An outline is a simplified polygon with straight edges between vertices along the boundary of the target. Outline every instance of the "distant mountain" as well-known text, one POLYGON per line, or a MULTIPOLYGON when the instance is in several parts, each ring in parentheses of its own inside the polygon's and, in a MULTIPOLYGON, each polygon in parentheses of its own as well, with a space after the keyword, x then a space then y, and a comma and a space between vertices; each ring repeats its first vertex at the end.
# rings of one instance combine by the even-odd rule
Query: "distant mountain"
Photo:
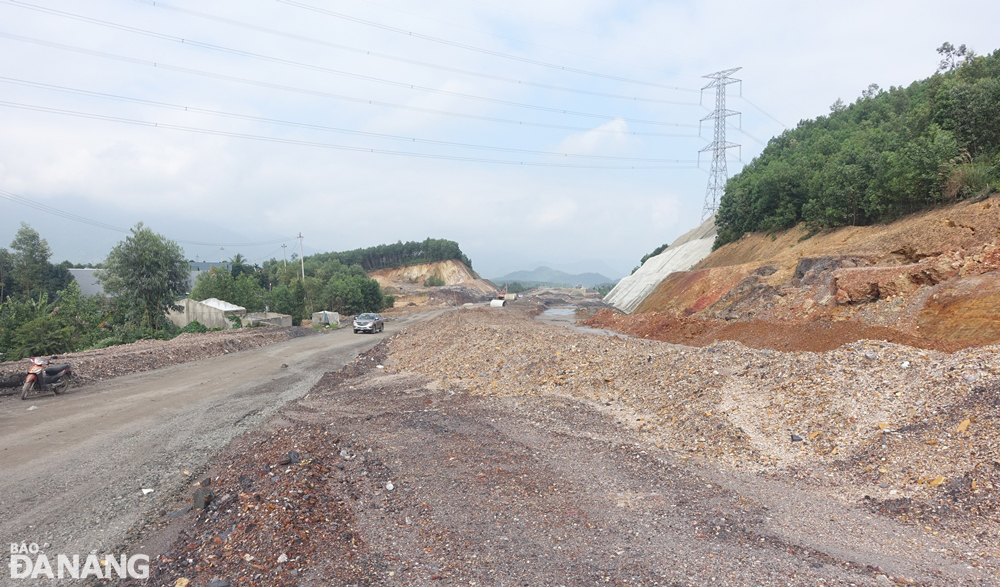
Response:
POLYGON ((513 272, 501 277, 490 280, 499 286, 506 282, 513 282, 513 281, 552 284, 561 284, 573 286, 581 285, 585 287, 593 287, 600 284, 612 283, 616 281, 598 273, 590 273, 572 274, 543 266, 531 271, 523 270, 513 272))

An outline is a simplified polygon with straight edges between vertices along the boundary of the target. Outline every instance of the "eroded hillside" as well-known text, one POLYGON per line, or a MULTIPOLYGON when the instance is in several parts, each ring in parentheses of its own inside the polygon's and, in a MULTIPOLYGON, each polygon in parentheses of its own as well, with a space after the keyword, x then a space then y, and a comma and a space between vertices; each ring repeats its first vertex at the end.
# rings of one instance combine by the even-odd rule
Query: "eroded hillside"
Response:
POLYGON ((463 303, 489 300, 498 292, 493 284, 481 278, 465 264, 457 260, 448 260, 439 262, 418 264, 369 272, 369 277, 378 281, 384 292, 395 296, 397 307, 410 304, 415 306, 434 305, 457 305, 463 303), (429 285, 428 280, 435 277, 441 285, 429 285))
POLYGON ((966 202, 910 216, 890 225, 843 228, 807 237, 806 229, 798 228, 774 235, 752 234, 720 248, 689 271, 672 273, 639 305, 634 316, 599 315, 594 324, 663 340, 706 342, 718 339, 742 340, 756 346, 818 350, 870 337, 943 350, 1000 342, 1000 322, 996 318, 996 308, 1000 307, 1000 194, 979 202, 966 202), (797 338, 801 344, 782 347, 781 342, 797 338), (751 335, 740 334, 749 329, 758 331, 751 335))

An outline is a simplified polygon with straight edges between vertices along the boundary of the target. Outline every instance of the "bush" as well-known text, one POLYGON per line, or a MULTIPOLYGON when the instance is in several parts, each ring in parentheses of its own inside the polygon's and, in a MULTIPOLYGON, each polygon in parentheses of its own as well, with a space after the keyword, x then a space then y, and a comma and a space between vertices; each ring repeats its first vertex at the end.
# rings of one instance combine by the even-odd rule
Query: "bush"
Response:
POLYGON ((995 191, 1000 183, 1000 165, 995 167, 985 160, 973 161, 966 151, 947 164, 942 166, 942 174, 946 176, 943 192, 944 197, 948 199, 959 199, 984 197, 995 191))
POLYGON ((437 287, 445 285, 445 281, 441 278, 437 276, 431 275, 424 280, 423 285, 426 287, 437 287))
POLYGON ((182 333, 204 333, 208 331, 207 327, 200 323, 198 320, 193 321, 183 328, 181 330, 182 333))

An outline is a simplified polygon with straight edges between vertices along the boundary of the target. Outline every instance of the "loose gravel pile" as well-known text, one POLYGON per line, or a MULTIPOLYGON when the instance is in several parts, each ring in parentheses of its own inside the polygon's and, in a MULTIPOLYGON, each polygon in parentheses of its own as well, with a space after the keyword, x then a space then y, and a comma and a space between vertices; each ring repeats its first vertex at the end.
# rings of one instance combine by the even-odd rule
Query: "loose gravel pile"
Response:
MULTIPOLYGON (((1000 529, 1000 346, 974 348, 948 354, 877 341, 857 341, 826 352, 785 352, 752 349, 730 340, 695 349, 653 341, 575 333, 563 328, 532 323, 531 311, 466 309, 411 327, 393 340, 388 367, 393 370, 421 373, 449 387, 495 396, 561 395, 591 402, 636 430, 645 441, 685 459, 715 461, 733 469, 774 477, 829 493, 832 498, 863 504, 876 511, 925 528, 928 535, 938 532, 980 536, 984 549, 996 554, 1000 529)), ((967 553, 972 566, 981 553, 967 553)))
MULTIPOLYGON (((211 489, 215 496, 203 511, 183 495, 153 524, 176 537, 154 559, 147 584, 191 587, 373 585, 632 585, 637 586, 994 585, 999 554, 997 501, 1000 465, 996 439, 999 392, 994 347, 946 355, 872 340, 821 353, 753 350, 732 341, 700 348, 576 332, 532 320, 537 309, 524 304, 499 310, 459 310, 413 326, 379 344, 339 372, 326 374, 307 396, 289 405, 263 428, 243 436, 213 460, 208 481, 190 491, 211 489)), ((129 548, 141 552, 156 540, 145 534, 129 548)))
MULTIPOLYGON (((299 327, 263 327, 201 333, 184 333, 168 341, 156 340, 144 340, 129 344, 60 355, 56 362, 71 363, 76 384, 100 381, 120 376, 255 348, 310 334, 312 330, 299 327)), ((13 393, 11 387, 20 386, 29 367, 27 359, 21 361, 0 363, 0 395, 13 393)))

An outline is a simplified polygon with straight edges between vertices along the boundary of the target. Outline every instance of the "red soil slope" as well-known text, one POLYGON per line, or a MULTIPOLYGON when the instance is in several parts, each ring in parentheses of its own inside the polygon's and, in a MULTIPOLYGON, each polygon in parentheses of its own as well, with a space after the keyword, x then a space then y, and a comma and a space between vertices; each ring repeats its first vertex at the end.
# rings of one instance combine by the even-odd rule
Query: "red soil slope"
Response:
POLYGON ((648 338, 702 345, 721 339, 738 340, 752 347, 788 350, 827 350, 858 339, 888 340, 914 346, 944 350, 1000 343, 1000 194, 980 202, 965 202, 917 214, 887 226, 849 227, 808 237, 801 227, 777 235, 751 234, 714 252, 690 271, 675 273, 666 278, 630 317, 602 311, 588 323, 648 338))

